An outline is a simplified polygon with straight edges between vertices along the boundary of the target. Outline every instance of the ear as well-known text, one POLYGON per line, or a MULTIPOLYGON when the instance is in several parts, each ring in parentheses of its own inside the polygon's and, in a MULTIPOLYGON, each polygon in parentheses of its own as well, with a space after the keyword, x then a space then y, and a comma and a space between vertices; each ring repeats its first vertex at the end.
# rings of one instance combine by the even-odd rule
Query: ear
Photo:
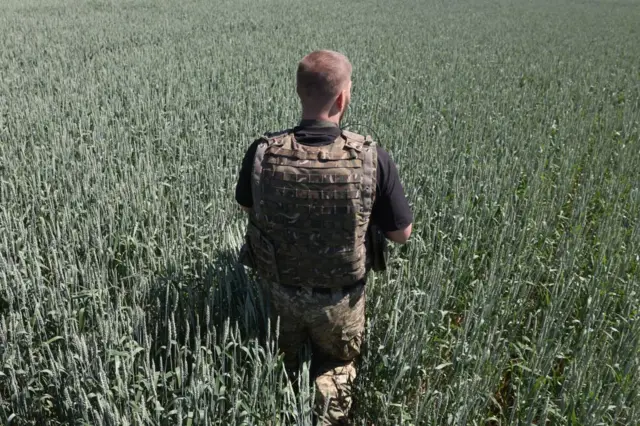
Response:
POLYGON ((342 90, 336 99, 335 104, 338 109, 338 110, 342 110, 344 108, 346 99, 346 91, 344 90, 342 90))

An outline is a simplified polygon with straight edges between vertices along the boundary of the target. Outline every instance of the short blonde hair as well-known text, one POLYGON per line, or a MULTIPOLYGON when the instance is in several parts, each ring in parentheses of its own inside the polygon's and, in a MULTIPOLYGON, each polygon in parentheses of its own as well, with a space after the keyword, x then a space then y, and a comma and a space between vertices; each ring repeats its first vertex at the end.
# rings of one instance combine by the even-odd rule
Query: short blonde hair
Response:
POLYGON ((303 103, 308 102, 312 102, 318 105, 326 105, 334 99, 351 79, 352 65, 346 56, 338 52, 327 50, 319 50, 310 53, 303 58, 299 63, 296 76, 297 88, 297 92, 303 103))

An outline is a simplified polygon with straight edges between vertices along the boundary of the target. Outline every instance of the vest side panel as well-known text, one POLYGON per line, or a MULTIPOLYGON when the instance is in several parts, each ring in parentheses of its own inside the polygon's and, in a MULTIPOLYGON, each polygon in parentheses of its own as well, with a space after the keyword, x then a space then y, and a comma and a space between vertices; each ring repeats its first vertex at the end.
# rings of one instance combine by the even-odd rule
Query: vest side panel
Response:
POLYGON ((253 201, 252 212, 256 217, 260 217, 261 213, 262 189, 262 173, 264 156, 268 146, 268 142, 265 140, 259 143, 255 153, 252 171, 252 197, 253 201))

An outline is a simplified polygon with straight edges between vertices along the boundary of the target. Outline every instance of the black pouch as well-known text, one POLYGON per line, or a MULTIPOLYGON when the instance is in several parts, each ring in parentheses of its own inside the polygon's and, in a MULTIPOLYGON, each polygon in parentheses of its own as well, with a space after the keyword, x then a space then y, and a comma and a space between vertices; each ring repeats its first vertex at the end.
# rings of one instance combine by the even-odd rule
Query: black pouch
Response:
POLYGON ((370 223, 367 232, 367 248, 370 266, 373 271, 380 272, 386 270, 387 240, 383 232, 374 224, 370 223))

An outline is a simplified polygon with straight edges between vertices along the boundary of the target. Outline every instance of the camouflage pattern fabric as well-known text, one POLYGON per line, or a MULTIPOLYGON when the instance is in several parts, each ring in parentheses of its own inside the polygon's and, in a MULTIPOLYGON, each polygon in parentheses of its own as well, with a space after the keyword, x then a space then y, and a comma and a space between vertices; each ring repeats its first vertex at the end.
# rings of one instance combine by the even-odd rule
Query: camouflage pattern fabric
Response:
POLYGON ((372 139, 344 130, 334 143, 324 146, 307 146, 297 143, 293 134, 288 133, 265 139, 257 146, 252 175, 252 191, 253 201, 247 233, 247 246, 254 267, 262 278, 285 285, 336 288, 352 284, 363 278, 371 267, 365 241, 376 190, 377 153, 372 139))
POLYGON ((270 299, 270 313, 273 324, 279 317, 280 323, 278 346, 285 356, 285 363, 289 372, 297 371, 300 349, 309 339, 312 345, 316 395, 316 411, 321 425, 347 425, 348 413, 352 403, 351 390, 356 374, 354 359, 359 355, 365 327, 365 284, 357 285, 347 292, 340 290, 334 290, 327 294, 316 294, 309 287, 293 288, 266 281, 262 283, 270 299))

